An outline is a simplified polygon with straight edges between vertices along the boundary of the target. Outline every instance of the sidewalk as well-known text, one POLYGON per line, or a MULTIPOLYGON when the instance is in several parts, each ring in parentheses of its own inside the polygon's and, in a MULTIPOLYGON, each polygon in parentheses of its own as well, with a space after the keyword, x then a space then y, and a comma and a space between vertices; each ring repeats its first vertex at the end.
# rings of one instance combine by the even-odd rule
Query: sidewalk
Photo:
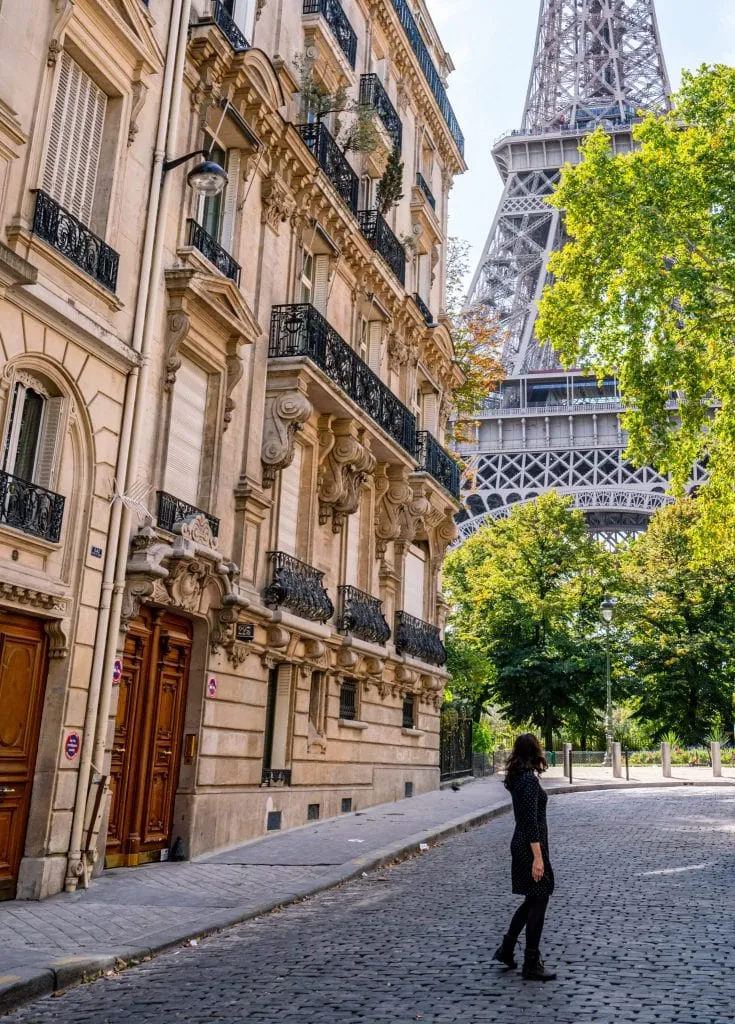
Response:
MULTIPOLYGON (((103 971, 148 957, 201 935, 224 928, 337 885, 449 835, 487 821, 509 809, 510 801, 499 777, 491 777, 464 786, 457 792, 447 789, 280 833, 194 862, 166 863, 107 871, 85 891, 58 895, 45 901, 0 903, 0 1012, 103 971)), ((735 785, 735 770, 726 767, 722 780, 715 780, 708 769, 675 769, 672 780, 662 780, 659 768, 631 768, 631 783, 612 779, 610 769, 575 767, 572 787, 556 767, 543 779, 547 790, 561 794, 615 787, 678 785, 735 785)))

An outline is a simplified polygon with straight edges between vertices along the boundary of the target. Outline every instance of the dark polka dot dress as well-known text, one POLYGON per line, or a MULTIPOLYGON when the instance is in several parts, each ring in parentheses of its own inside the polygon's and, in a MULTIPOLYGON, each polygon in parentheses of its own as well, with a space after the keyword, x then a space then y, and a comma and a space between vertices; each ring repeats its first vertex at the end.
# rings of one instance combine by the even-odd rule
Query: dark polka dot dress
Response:
POLYGON ((548 896, 554 892, 554 876, 549 855, 546 809, 548 796, 541 786, 535 772, 527 771, 516 777, 511 790, 514 816, 516 825, 511 844, 512 868, 512 890, 514 894, 548 896), (545 868, 544 877, 538 882, 534 882, 532 875, 533 855, 530 844, 540 842, 545 868))

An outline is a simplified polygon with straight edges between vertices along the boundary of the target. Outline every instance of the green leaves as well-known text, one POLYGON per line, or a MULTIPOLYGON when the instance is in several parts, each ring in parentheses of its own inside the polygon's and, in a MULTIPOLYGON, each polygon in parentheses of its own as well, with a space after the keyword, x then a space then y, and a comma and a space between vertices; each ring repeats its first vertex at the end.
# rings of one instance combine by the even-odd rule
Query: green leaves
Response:
POLYGON ((616 372, 630 412, 626 418, 632 460, 673 473, 675 488, 682 493, 698 460, 707 459, 711 481, 703 491, 704 512, 698 525, 700 553, 711 542, 735 550, 735 99, 735 69, 723 66, 706 67, 686 76, 673 112, 664 118, 651 115, 634 130, 639 147, 634 153, 612 157, 608 137, 600 129, 584 143, 582 164, 566 169, 552 202, 565 211, 570 243, 550 261, 555 282, 545 290, 537 326, 538 337, 550 340, 567 365, 581 365, 602 376, 616 372), (670 406, 673 395, 678 398, 678 413, 670 406))

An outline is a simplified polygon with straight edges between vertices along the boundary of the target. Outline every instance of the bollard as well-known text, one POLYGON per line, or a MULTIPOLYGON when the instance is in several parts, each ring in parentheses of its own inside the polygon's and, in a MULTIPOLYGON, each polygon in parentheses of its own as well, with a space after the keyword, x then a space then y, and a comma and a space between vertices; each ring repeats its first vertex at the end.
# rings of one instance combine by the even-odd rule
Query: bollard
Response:
POLYGON ((626 746, 625 753, 625 757, 626 777, 626 781, 630 781, 629 760, 629 751, 626 746))
POLYGON ((563 743, 563 773, 565 777, 569 777, 570 771, 570 765, 572 745, 571 743, 563 743))
POLYGON ((622 778, 622 756, 621 752, 622 750, 621 743, 617 742, 614 742, 612 748, 613 774, 614 778, 622 778))
POLYGON ((671 768, 671 744, 666 742, 661 744, 662 768, 662 773, 664 778, 671 778, 672 773, 671 768))
POLYGON ((713 777, 722 777, 721 743, 717 742, 713 742, 711 745, 711 756, 713 772, 713 777))
POLYGON ((572 752, 570 749, 569 753, 568 764, 568 775, 570 786, 573 782, 573 765, 572 752))

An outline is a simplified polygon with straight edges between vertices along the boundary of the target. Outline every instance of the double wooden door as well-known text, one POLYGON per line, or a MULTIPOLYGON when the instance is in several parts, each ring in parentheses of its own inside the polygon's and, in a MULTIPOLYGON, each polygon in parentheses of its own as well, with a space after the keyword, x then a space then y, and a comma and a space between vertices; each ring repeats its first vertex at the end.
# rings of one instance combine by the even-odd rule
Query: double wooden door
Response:
POLYGON ((170 847, 174 805, 178 781, 192 641, 192 626, 189 621, 156 609, 144 609, 138 619, 131 623, 126 638, 110 770, 112 793, 106 857, 107 867, 138 864, 165 858, 170 847))
POLYGON ((37 751, 47 674, 47 645, 43 621, 0 610, 0 900, 14 898, 20 861, 23 853, 37 751))

